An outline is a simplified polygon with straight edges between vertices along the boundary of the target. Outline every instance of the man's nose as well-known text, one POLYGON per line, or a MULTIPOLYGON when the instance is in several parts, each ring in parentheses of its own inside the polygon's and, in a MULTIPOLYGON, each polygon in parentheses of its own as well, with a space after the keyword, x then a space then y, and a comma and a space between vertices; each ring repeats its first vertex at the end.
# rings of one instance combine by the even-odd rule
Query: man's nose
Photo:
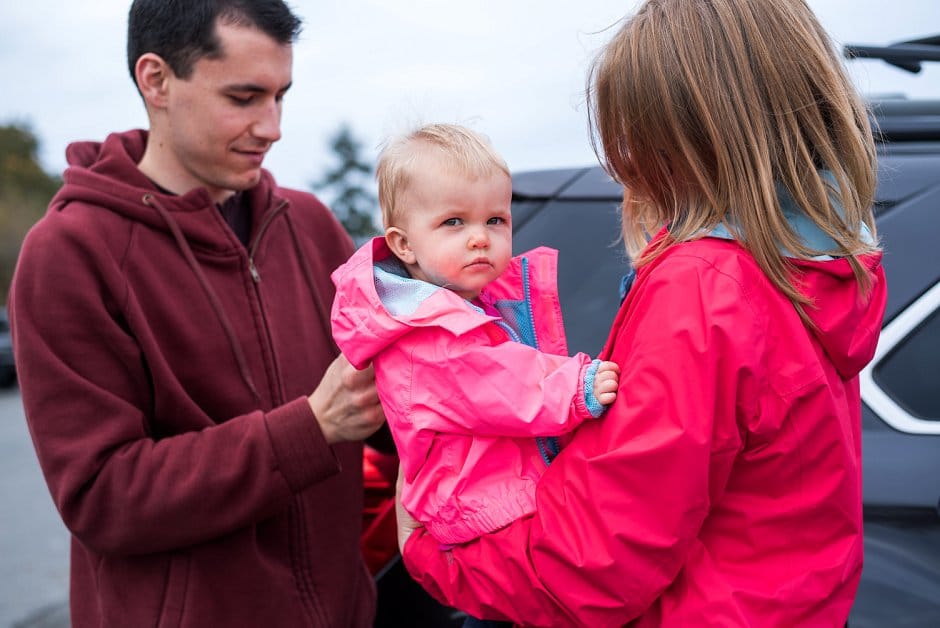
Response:
POLYGON ((259 112, 259 116, 252 128, 252 133, 258 138, 271 143, 278 141, 281 137, 280 125, 282 112, 281 102, 272 100, 259 112))

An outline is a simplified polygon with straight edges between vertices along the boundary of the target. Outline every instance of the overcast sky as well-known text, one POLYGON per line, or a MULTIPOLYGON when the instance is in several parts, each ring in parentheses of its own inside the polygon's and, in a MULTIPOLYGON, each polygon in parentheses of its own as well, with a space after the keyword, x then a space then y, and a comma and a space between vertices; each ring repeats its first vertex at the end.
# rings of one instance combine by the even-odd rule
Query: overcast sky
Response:
MULTIPOLYGON (((466 123, 489 136, 513 171, 595 164, 588 139, 583 91, 586 69, 598 50, 614 33, 613 25, 637 6, 636 0, 462 0, 403 0, 394 2, 371 0, 296 0, 290 4, 304 20, 304 32, 294 51, 294 84, 285 102, 282 139, 265 162, 282 185, 308 188, 329 163, 328 138, 343 121, 349 123, 371 161, 382 138, 420 122, 441 121, 466 123)), ((63 170, 65 145, 73 139, 102 139, 109 131, 146 126, 145 112, 126 70, 125 47, 127 1, 3 0, 0 9, 0 124, 27 122, 40 139, 42 164, 52 173, 63 170)), ((932 0, 810 0, 810 4, 837 43, 883 44, 940 33, 940 1, 932 0)), ((850 70, 862 92, 903 93, 913 97, 940 97, 940 63, 915 76, 873 61, 852 61, 850 70)))

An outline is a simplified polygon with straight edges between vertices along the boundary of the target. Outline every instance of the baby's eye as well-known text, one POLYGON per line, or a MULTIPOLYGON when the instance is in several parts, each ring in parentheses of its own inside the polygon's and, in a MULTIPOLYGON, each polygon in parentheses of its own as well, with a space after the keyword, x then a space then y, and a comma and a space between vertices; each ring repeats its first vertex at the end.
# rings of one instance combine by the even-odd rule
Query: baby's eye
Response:
POLYGON ((489 219, 487 223, 491 225, 504 224, 506 223, 506 219, 504 217, 498 216, 494 216, 489 219))
POLYGON ((461 224, 461 219, 457 218, 451 218, 444 220, 442 223, 443 226, 456 226, 460 224, 461 224))

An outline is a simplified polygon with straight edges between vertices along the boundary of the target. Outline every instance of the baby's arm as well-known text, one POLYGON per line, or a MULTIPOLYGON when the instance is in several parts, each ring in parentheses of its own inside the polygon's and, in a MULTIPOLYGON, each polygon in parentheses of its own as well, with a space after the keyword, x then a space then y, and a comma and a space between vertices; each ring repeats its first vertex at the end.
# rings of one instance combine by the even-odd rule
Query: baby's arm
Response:
POLYGON ((595 400, 591 404, 589 398, 593 398, 593 384, 586 383, 587 374, 596 370, 590 357, 582 353, 571 357, 546 353, 520 343, 506 342, 494 346, 488 344, 481 329, 446 341, 410 353, 409 390, 400 392, 398 397, 407 401, 409 420, 416 430, 504 437, 553 436, 569 432, 585 421, 602 413, 604 406, 595 400))
POLYGON ((616 398, 619 381, 619 375, 620 371, 619 367, 616 363, 608 361, 601 361, 597 367, 593 383, 593 393, 598 402, 606 406, 612 404, 616 398))

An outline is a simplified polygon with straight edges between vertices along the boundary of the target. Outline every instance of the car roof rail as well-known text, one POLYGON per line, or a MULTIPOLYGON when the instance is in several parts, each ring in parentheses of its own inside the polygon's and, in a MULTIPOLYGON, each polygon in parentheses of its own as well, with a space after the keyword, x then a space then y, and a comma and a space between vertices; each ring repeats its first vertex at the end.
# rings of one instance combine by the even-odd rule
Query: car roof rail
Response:
POLYGON ((863 58, 880 59, 892 65, 912 73, 919 73, 922 69, 922 62, 933 62, 940 61, 940 34, 927 37, 909 40, 885 46, 878 46, 851 44, 843 45, 843 54, 847 59, 863 58))

